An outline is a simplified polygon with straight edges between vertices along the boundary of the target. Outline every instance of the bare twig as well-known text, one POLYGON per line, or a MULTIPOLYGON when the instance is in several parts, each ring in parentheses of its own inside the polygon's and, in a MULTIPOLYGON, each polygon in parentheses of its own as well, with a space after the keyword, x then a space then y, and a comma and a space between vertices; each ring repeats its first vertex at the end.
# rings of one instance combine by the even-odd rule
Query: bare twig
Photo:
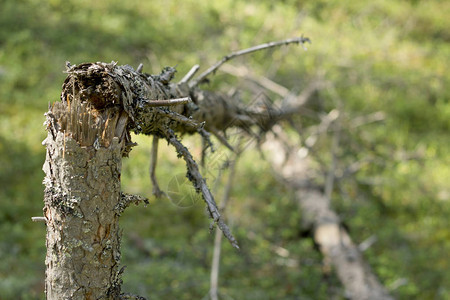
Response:
POLYGON ((306 104, 311 100, 313 93, 319 90, 325 86, 322 74, 318 74, 316 79, 310 82, 302 91, 302 92, 296 95, 286 87, 279 84, 266 77, 254 74, 251 71, 244 67, 237 67, 230 65, 224 65, 221 70, 236 77, 242 77, 255 83, 259 88, 255 91, 256 95, 261 93, 260 88, 261 87, 280 96, 282 99, 278 104, 279 108, 275 110, 274 115, 284 119, 291 115, 294 115, 301 112, 303 115, 307 111, 306 104))
POLYGON ((46 222, 46 218, 44 217, 31 217, 32 221, 35 222, 46 222))
POLYGON ((136 70, 136 72, 141 73, 143 69, 143 65, 144 64, 140 63, 136 70))
POLYGON ((219 61, 217 62, 200 75, 194 81, 190 82, 189 87, 192 88, 196 86, 212 73, 213 73, 218 69, 226 62, 236 57, 248 54, 254 52, 266 49, 283 45, 286 45, 294 43, 303 45, 307 42, 311 43, 310 38, 300 37, 298 38, 288 39, 276 42, 271 42, 259 45, 242 50, 237 51, 225 56, 219 61))
POLYGON ((171 111, 164 110, 162 109, 158 109, 158 114, 165 116, 173 120, 181 123, 185 125, 193 128, 197 130, 198 130, 204 127, 204 122, 199 122, 191 118, 189 118, 181 114, 171 111))
POLYGON ((196 65, 194 65, 186 75, 180 80, 179 84, 183 84, 187 82, 196 74, 200 67, 197 63, 196 65))
POLYGON ((150 177, 152 184, 153 188, 152 193, 158 198, 162 197, 162 196, 166 194, 164 192, 160 190, 156 177, 156 170, 158 151, 158 143, 159 139, 157 136, 153 136, 152 147, 151 154, 150 167, 149 169, 150 177))
POLYGON ((205 181, 201 175, 197 164, 188 150, 177 138, 175 134, 172 129, 168 128, 161 128, 166 137, 167 141, 173 146, 174 146, 179 156, 185 160, 188 171, 187 177, 193 184, 196 191, 201 193, 206 204, 210 216, 217 225, 222 232, 232 245, 235 248, 239 249, 239 247, 236 240, 228 227, 224 222, 219 212, 213 196, 208 187, 205 181))
MULTIPOLYGON (((218 300, 218 285, 220 261, 222 236, 217 230, 215 235, 213 256, 211 269, 210 284, 210 300, 218 300)), ((230 162, 230 168, 226 188, 225 186, 224 194, 222 200, 220 204, 220 210, 223 212, 229 199, 232 187, 233 180, 235 176, 236 164, 237 159, 240 153, 237 153, 236 156, 235 161, 230 162)))
POLYGON ((263 76, 259 76, 250 72, 246 67, 242 66, 238 67, 228 64, 223 66, 221 70, 225 72, 236 77, 245 77, 245 78, 255 82, 258 85, 266 89, 275 93, 284 98, 289 96, 291 93, 291 91, 285 87, 263 76))
POLYGON ((215 235, 214 246, 213 258, 212 262, 210 280, 210 292, 209 290, 210 298, 212 300, 218 300, 218 283, 219 273, 220 261, 221 249, 222 235, 217 231, 215 235))
POLYGON ((182 98, 171 99, 165 100, 145 100, 146 105, 152 107, 171 106, 188 103, 188 102, 193 101, 188 97, 184 97, 182 98))

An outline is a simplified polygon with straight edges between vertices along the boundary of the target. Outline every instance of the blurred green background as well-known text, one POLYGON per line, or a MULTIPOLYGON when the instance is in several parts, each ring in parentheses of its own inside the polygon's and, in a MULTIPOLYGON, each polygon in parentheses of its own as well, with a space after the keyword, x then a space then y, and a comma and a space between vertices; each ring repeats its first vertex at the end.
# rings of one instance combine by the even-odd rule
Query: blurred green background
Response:
MULTIPOLYGON (((301 47, 291 46, 263 52, 234 60, 231 64, 245 65, 257 74, 265 75, 295 91, 301 91, 310 79, 321 73, 333 84, 349 116, 359 116, 377 111, 386 112, 385 122, 364 127, 355 136, 363 148, 342 150, 348 159, 357 159, 374 152, 380 163, 364 167, 350 182, 341 184, 345 193, 334 191, 333 205, 350 228, 353 240, 358 243, 375 234, 378 241, 363 254, 386 287, 399 299, 450 299, 450 263, 450 191, 449 186, 450 68, 450 2, 437 0, 307 1, 148 1, 0 0, 0 299, 43 299, 45 244, 45 225, 31 222, 30 217, 41 215, 43 206, 42 165, 45 158, 43 116, 49 102, 57 102, 64 77, 64 62, 113 61, 134 66, 143 63, 145 72, 158 73, 162 67, 178 65, 178 81, 196 62, 205 68, 231 51, 270 41, 279 40, 306 34, 313 42, 305 53, 301 47)), ((336 277, 323 277, 320 258, 310 239, 300 237, 301 216, 290 192, 275 181, 268 164, 249 149, 240 160, 228 212, 229 221, 242 247, 238 254, 224 242, 219 284, 221 299, 343 299, 344 291, 336 277), (277 246, 288 250, 288 258, 276 255, 277 246)), ((182 208, 165 199, 157 200, 152 197, 148 174, 150 137, 134 137, 139 144, 123 162, 123 190, 152 198, 149 207, 134 207, 125 212, 121 222, 124 232, 122 251, 125 269, 123 290, 154 299, 207 299, 213 236, 208 231, 209 222, 201 200, 182 208)), ((157 173, 163 189, 173 184, 173 178, 185 172, 183 162, 177 160, 173 150, 162 145, 157 173)), ((225 90, 240 82, 219 72, 208 88, 225 90)), ((332 97, 325 91, 316 95, 324 107, 333 108, 332 97)), ((195 154, 199 153, 199 139, 187 138, 186 142, 195 154)), ((330 152, 325 143, 316 150, 327 161, 330 152)), ((215 190, 220 199, 221 187, 215 190)))

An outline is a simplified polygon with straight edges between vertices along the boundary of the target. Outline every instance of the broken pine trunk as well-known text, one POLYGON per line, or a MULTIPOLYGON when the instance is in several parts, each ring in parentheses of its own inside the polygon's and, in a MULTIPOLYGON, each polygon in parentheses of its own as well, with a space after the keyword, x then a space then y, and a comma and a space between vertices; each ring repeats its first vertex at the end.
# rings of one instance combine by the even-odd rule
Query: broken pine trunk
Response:
POLYGON ((48 135, 44 142, 48 150, 43 170, 46 174, 44 181, 45 186, 44 213, 47 222, 46 291, 47 299, 120 299, 120 241, 121 235, 118 222, 120 214, 131 201, 142 200, 121 194, 120 189, 120 180, 122 155, 127 152, 129 140, 126 125, 128 116, 115 105, 99 110, 87 101, 83 101, 75 94, 66 97, 65 101, 55 103, 46 115, 48 135))
MULTIPOLYGON (((118 223, 120 215, 131 202, 137 203, 146 199, 141 197, 126 195, 120 192, 121 158, 128 155, 132 145, 129 131, 165 138, 186 161, 188 177, 203 196, 212 219, 236 248, 236 241, 221 218, 214 200, 191 155, 178 139, 175 132, 192 131, 207 136, 201 124, 163 106, 172 105, 172 99, 180 95, 168 84, 175 69, 167 68, 158 76, 143 74, 127 66, 118 66, 114 63, 89 63, 75 66, 68 66, 68 76, 64 84, 60 102, 53 103, 46 115, 48 135, 44 142, 47 149, 47 157, 43 168, 46 174, 44 181, 45 186, 44 213, 47 225, 46 290, 47 299, 144 299, 140 297, 121 293, 120 246, 120 232, 118 223)), ((176 99, 175 103, 186 103, 185 99, 176 99)))
POLYGON ((47 221, 46 293, 48 299, 113 299, 120 294, 119 266, 120 258, 120 235, 118 222, 120 213, 120 177, 123 140, 119 137, 124 128, 117 128, 119 118, 112 112, 106 122, 98 122, 95 110, 90 110, 87 103, 81 103, 76 98, 66 104, 59 102, 54 104, 47 115, 48 136, 44 142, 47 148, 47 154, 44 170, 46 174, 45 181, 45 200, 44 214, 47 221))

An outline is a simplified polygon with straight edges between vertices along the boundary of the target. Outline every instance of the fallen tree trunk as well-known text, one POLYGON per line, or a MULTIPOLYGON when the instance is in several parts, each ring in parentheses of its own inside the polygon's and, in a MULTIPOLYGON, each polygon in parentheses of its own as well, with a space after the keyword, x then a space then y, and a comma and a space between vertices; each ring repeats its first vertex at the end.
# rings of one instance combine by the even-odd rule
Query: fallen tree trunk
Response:
MULTIPOLYGON (((312 230, 314 240, 324 257, 324 262, 333 266, 339 279, 346 290, 346 297, 357 300, 366 299, 370 300, 393 299, 379 281, 363 258, 358 248, 352 241, 348 233, 341 225, 341 221, 330 205, 329 199, 320 188, 313 184, 309 176, 312 170, 308 156, 304 157, 298 156, 299 148, 287 148, 279 137, 275 138, 270 132, 263 147, 272 154, 267 156, 271 162, 274 170, 279 179, 289 187, 295 190, 295 195, 302 212, 303 229, 312 230)), ((277 133, 282 134, 281 129, 277 133)))
POLYGON ((364 260, 360 251, 357 246, 353 243, 348 233, 341 225, 341 221, 337 215, 332 209, 328 199, 323 192, 316 189, 305 188, 303 189, 297 189, 296 198, 301 208, 302 214, 313 229, 313 237, 328 264, 329 262, 334 268, 338 277, 346 290, 346 296, 352 299, 393 299, 379 281, 369 266, 364 260))

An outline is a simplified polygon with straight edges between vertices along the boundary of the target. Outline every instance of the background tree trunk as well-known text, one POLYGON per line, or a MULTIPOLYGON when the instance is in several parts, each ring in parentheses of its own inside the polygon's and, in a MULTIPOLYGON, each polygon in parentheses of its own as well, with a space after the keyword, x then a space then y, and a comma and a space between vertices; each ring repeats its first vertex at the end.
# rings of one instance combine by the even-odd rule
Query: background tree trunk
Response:
POLYGON ((279 139, 274 138, 272 134, 268 134, 264 147, 272 154, 269 158, 276 174, 283 183, 294 190, 302 213, 302 227, 307 230, 311 230, 313 238, 324 258, 324 270, 327 274, 333 267, 346 292, 346 298, 358 300, 389 300, 393 299, 365 261, 359 248, 352 241, 348 233, 342 226, 340 218, 333 210, 329 199, 323 191, 313 183, 310 177, 313 172, 309 155, 303 158, 298 155, 299 147, 293 147, 287 148, 285 143, 281 142, 280 135, 288 142, 288 139, 281 130, 276 130, 279 139))

